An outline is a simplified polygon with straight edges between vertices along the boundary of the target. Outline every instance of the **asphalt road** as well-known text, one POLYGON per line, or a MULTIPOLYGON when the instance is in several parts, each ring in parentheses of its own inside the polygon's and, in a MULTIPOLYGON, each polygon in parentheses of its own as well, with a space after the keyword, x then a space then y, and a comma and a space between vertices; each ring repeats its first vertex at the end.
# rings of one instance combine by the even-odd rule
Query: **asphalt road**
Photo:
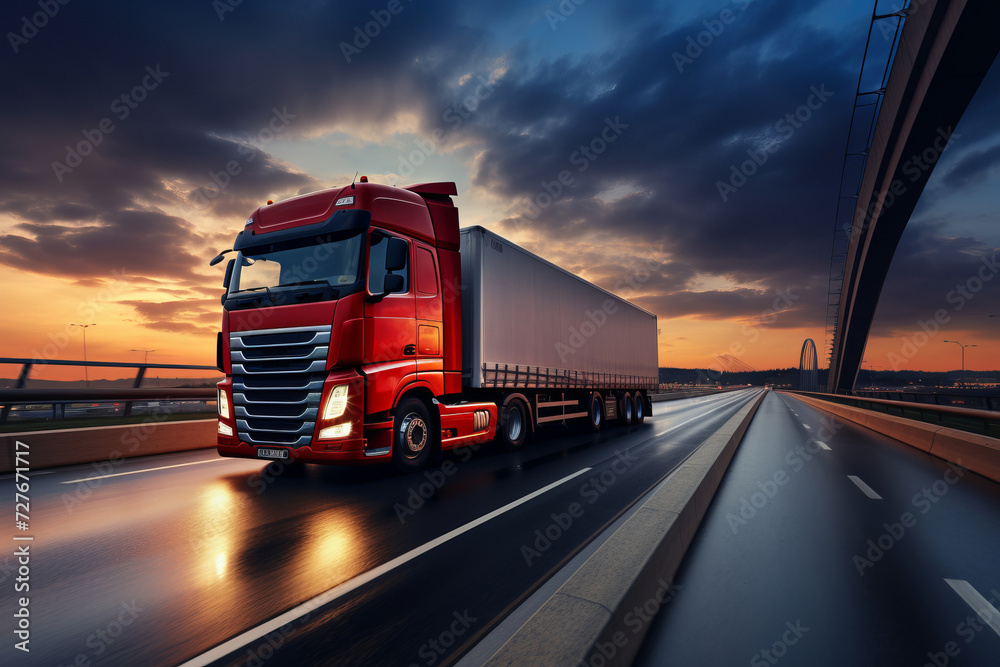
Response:
POLYGON ((930 666, 1000 664, 1000 527, 1000 485, 859 426, 831 418, 788 395, 771 392, 759 408, 677 576, 678 590, 653 621, 636 665, 773 665, 930 666))
MULTIPOLYGON (((304 477, 271 476, 263 462, 219 458, 210 450, 35 472, 31 475, 30 654, 15 650, 11 633, 0 649, 1 664, 38 665, 317 664, 434 665, 453 662, 756 394, 755 389, 653 405, 655 415, 640 427, 610 428, 596 435, 555 428, 520 452, 506 453, 493 446, 451 454, 438 469, 404 476, 385 468, 338 468, 311 466, 304 477)), ((17 562, 11 551, 0 559, 0 584, 5 590, 0 616, 12 619, 17 562)), ((6 475, 0 480, 12 499, 14 479, 6 475)))

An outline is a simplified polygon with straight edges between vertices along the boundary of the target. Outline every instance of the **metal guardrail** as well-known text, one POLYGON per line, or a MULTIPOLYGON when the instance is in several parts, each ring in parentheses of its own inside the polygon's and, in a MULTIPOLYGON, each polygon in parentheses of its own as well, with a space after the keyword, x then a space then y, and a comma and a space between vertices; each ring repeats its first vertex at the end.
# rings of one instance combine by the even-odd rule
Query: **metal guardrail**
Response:
POLYGON ((899 390, 855 390, 855 395, 860 397, 926 404, 987 410, 1000 411, 1000 395, 975 394, 910 392, 899 390))
POLYGON ((800 394, 826 401, 937 425, 992 437, 1000 438, 1000 412, 989 410, 973 409, 944 405, 938 405, 864 397, 801 391, 787 391, 793 394, 800 394))
POLYGON ((13 389, 0 389, 0 423, 6 422, 13 405, 46 404, 53 406, 53 417, 64 417, 65 405, 89 402, 121 402, 125 403, 122 417, 131 415, 133 402, 139 400, 186 400, 211 401, 216 399, 216 388, 140 388, 147 369, 204 370, 218 371, 216 366, 143 363, 105 362, 17 358, 0 358, 0 364, 22 365, 13 389), (70 366, 132 368, 138 369, 131 388, 25 388, 31 371, 34 366, 70 366))

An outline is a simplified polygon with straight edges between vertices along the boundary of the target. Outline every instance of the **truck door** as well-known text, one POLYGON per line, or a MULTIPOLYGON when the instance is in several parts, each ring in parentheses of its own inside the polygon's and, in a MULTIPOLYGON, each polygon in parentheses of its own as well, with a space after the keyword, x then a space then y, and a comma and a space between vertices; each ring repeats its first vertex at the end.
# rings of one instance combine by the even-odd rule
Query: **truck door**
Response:
POLYGON ((373 230, 369 235, 368 290, 370 296, 384 293, 386 275, 394 274, 403 276, 402 291, 386 294, 380 301, 366 303, 365 365, 363 369, 367 376, 366 389, 366 412, 377 412, 390 409, 398 389, 407 377, 415 374, 417 365, 417 332, 412 270, 413 258, 413 244, 407 240, 405 267, 387 270, 386 261, 390 238, 397 238, 379 230, 373 230))
POLYGON ((443 355, 443 336, 441 291, 439 285, 439 273, 434 252, 430 247, 420 243, 415 243, 414 285, 417 333, 417 366, 418 378, 431 383, 435 395, 444 394, 443 355))

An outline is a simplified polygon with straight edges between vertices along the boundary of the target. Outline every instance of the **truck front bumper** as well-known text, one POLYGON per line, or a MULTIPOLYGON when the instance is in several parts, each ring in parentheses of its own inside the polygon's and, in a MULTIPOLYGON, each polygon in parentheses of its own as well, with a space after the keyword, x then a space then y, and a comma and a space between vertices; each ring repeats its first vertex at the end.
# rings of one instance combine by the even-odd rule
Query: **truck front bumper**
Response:
POLYGON ((237 444, 227 445, 219 443, 217 447, 218 453, 222 456, 268 460, 276 460, 284 463, 293 462, 327 464, 366 464, 386 461, 390 459, 390 452, 386 450, 365 450, 368 442, 365 438, 342 440, 341 447, 335 450, 315 449, 309 445, 296 448, 280 448, 289 451, 289 459, 278 459, 259 455, 258 449, 273 449, 277 447, 253 445, 241 441, 237 444))

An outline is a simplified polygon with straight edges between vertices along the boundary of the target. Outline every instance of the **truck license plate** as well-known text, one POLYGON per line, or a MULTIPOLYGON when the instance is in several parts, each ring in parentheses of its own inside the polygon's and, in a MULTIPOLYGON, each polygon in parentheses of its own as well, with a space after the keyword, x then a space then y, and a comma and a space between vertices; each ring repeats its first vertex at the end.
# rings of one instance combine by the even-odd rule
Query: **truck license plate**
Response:
POLYGON ((258 458, 275 459, 285 460, 289 459, 289 450, 285 449, 261 448, 257 448, 257 454, 258 458))

